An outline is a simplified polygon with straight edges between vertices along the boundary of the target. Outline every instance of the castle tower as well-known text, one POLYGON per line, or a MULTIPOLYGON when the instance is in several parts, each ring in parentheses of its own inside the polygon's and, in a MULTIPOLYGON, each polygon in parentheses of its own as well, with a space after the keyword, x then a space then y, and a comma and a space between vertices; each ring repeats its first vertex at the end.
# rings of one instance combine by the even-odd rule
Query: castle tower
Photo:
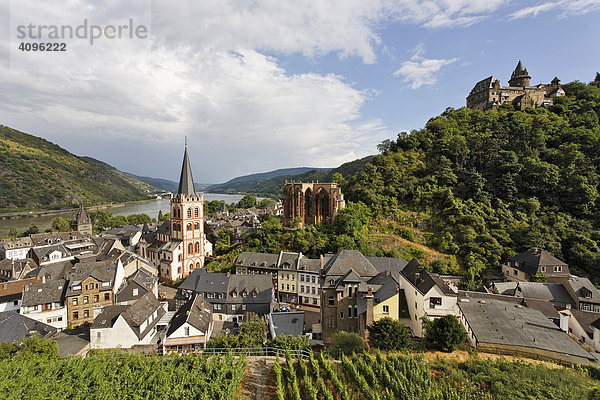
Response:
POLYGON ((177 194, 172 194, 170 202, 171 218, 171 240, 182 241, 183 246, 182 255, 182 271, 178 271, 177 276, 186 277, 193 270, 204 266, 205 255, 204 240, 203 194, 195 192, 192 174, 192 170, 189 161, 188 152, 186 143, 178 191, 177 194))
POLYGON ((530 81, 531 77, 529 76, 527 71, 520 60, 519 61, 515 69, 511 75, 511 79, 509 81, 509 87, 526 87, 530 86, 530 81))
POLYGON ((90 218, 86 214, 82 205, 78 212, 71 222, 71 228, 73 232, 77 231, 83 234, 88 235, 92 235, 92 224, 90 218))

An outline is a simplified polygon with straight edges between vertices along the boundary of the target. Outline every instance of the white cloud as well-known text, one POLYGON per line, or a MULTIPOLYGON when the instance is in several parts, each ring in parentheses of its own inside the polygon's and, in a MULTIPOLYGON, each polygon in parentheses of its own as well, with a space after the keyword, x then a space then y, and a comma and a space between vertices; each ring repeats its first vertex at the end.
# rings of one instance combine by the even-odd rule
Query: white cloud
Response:
MULTIPOLYGON (((135 173, 173 178, 177 176, 183 135, 189 136, 196 180, 223 180, 235 175, 289 166, 333 166, 375 152, 375 144, 394 135, 380 120, 363 118, 361 108, 375 94, 367 90, 358 90, 342 76, 325 73, 289 73, 281 65, 276 55, 298 53, 310 58, 332 53, 370 63, 376 62, 378 49, 382 46, 379 29, 392 21, 435 28, 470 25, 497 10, 506 1, 454 0, 300 0, 292 2, 272 0, 242 2, 229 0, 173 1, 152 1, 152 39, 142 46, 138 43, 98 44, 87 58, 78 57, 77 44, 62 58, 41 54, 9 73, 6 65, 0 67, 0 122, 53 140, 79 154, 88 154, 135 173)), ((97 22, 109 21, 117 15, 144 19, 137 10, 128 3, 105 2, 99 5, 91 0, 68 1, 64 7, 55 4, 21 0, 15 2, 33 22, 48 23, 57 20, 80 22, 83 17, 80 6, 92 13, 97 22)), ((424 59, 421 52, 408 61, 396 72, 416 87, 435 82, 435 73, 457 59, 424 59)), ((6 35, 0 37, 2 62, 7 63, 8 48, 13 48, 6 35)), ((0 26, 9 26, 6 2, 0 5, 0 26)))
POLYGON ((402 77, 404 82, 409 83, 412 89, 417 89, 426 85, 434 85, 437 81, 437 74, 443 67, 454 63, 460 59, 458 58, 442 59, 428 59, 424 57, 425 51, 424 44, 421 43, 413 50, 414 54, 410 59, 404 62, 398 70, 393 73, 396 76, 402 77))
POLYGON ((523 8, 512 13, 507 17, 510 19, 518 19, 530 17, 536 17, 542 13, 554 10, 560 11, 559 18, 563 18, 571 16, 583 15, 595 11, 600 10, 600 0, 560 0, 558 1, 554 1, 544 2, 537 5, 523 8))

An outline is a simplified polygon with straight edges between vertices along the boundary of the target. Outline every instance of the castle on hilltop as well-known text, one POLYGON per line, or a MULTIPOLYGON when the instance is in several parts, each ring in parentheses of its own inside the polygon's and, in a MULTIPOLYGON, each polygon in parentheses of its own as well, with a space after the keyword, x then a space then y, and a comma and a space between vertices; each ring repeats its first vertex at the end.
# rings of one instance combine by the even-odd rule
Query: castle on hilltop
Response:
POLYGON ((493 76, 491 76, 478 82, 471 91, 466 100, 466 107, 477 110, 483 110, 496 109, 503 104, 508 103, 512 103, 516 109, 522 110, 529 107, 537 108, 542 106, 546 107, 554 104, 554 98, 564 96, 565 93, 560 84, 560 80, 556 77, 552 80, 550 84, 539 84, 535 86, 530 85, 531 78, 520 60, 508 81, 509 86, 501 86, 500 81, 493 76))

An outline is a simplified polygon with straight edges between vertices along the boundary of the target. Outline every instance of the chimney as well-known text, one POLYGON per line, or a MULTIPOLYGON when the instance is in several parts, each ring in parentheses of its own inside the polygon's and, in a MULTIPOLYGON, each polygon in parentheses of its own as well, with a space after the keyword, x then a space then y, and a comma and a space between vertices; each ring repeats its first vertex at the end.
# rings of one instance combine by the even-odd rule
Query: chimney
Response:
MULTIPOLYGON (((366 315, 365 328, 373 324, 374 320, 373 303, 373 297, 372 288, 370 287, 369 286, 366 298, 366 315)), ((365 338, 369 337, 368 336, 368 333, 365 329, 365 338)))
POLYGON ((46 275, 42 275, 42 284, 45 284, 46 282, 46 275))
POLYGON ((324 259, 322 254, 320 254, 320 269, 323 270, 324 264, 323 266, 324 262, 324 259))

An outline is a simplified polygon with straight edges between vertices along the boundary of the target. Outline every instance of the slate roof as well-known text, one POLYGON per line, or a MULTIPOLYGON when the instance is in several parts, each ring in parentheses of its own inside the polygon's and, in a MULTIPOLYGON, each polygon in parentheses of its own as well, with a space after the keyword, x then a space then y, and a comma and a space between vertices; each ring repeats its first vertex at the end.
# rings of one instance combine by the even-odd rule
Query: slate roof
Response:
POLYGON ((430 291, 434 286, 438 286, 445 295, 456 295, 456 293, 438 276, 425 270, 414 257, 402 270, 402 274, 420 293, 424 295, 430 291))
POLYGON ((92 327, 94 329, 98 329, 113 328, 114 324, 118 318, 129 306, 125 305, 110 305, 103 308, 101 313, 95 318, 92 327))
POLYGON ((573 291, 580 301, 594 303, 600 303, 600 292, 593 284, 588 278, 584 278, 575 276, 571 276, 565 283, 565 285, 569 285, 573 291), (585 297, 586 291, 592 296, 590 297, 585 297))
MULTIPOLYGON (((556 258, 546 251, 542 249, 532 248, 513 257, 509 258, 509 261, 519 262, 519 265, 514 267, 530 275, 536 275, 540 266, 545 266, 549 267, 554 266, 560 266, 567 267, 568 265, 562 261, 556 258)), ((549 274, 551 271, 547 271, 549 274)))
POLYGON ((247 304, 252 303, 271 303, 273 288, 272 277, 269 275, 242 275, 234 274, 227 276, 227 273, 209 273, 202 269, 195 269, 178 288, 191 291, 197 293, 224 293, 225 295, 222 299, 214 298, 207 299, 212 303, 243 303, 247 304), (245 289, 247 296, 243 298, 242 293, 245 289), (256 291, 256 297, 252 296, 252 291, 256 291), (236 298, 232 295, 235 290, 236 298))
POLYGON ((275 312, 271 313, 271 317, 273 324, 275 332, 276 338, 283 335, 294 336, 298 336, 302 335, 304 326, 304 311, 298 311, 296 312, 275 312))
POLYGON ((171 335, 185 323, 187 322, 200 331, 206 334, 210 326, 212 319, 212 307, 206 305, 205 300, 199 295, 195 295, 195 296, 178 309, 173 317, 169 325, 167 332, 167 338, 171 335))
POLYGON ((486 293, 474 291, 465 291, 459 290, 458 295, 459 300, 462 299, 468 299, 472 301, 476 301, 481 299, 500 300, 498 301, 508 302, 534 309, 540 312, 549 319, 556 320, 560 320, 560 315, 554 306, 547 300, 526 298, 489 293, 486 293))
POLYGON ((186 144, 184 155, 181 173, 179 182, 178 193, 187 197, 196 196, 192 174, 192 170, 190 164, 188 154, 187 146, 186 144))
POLYGON ((571 297, 565 288, 562 283, 551 283, 529 282, 519 282, 515 291, 515 296, 546 300, 554 303, 569 304, 575 307, 575 304, 571 297))
POLYGON ((246 266, 268 267, 272 268, 276 268, 279 257, 280 256, 277 254, 259 253, 253 252, 241 252, 236 259, 235 265, 246 266))
POLYGON ((22 315, 17 311, 6 311, 4 312, 0 312, 0 342, 17 343, 23 338, 30 336, 33 332, 37 332, 41 338, 49 337, 56 333, 57 329, 51 326, 22 315))
POLYGON ((35 269, 38 267, 36 263, 32 258, 28 258, 16 260, 6 259, 0 261, 0 271, 7 271, 3 275, 7 277, 7 280, 17 279, 23 270, 29 266, 30 268, 35 269), (12 275, 14 270, 14 276, 12 275))
POLYGON ((89 238, 89 235, 85 235, 79 232, 46 232, 29 235, 35 247, 36 246, 45 246, 45 245, 61 243, 73 240, 79 240, 89 238))
POLYGON ((496 282, 495 281, 494 286, 498 292, 498 294, 513 296, 515 295, 515 291, 517 287, 518 282, 496 282))
POLYGON ((136 283, 144 288, 149 291, 151 291, 154 285, 158 278, 142 268, 140 268, 130 277, 128 281, 132 281, 136 283))
POLYGON ((87 216, 83 207, 84 206, 81 206, 77 214, 75 215, 74 220, 78 224, 87 224, 91 223, 91 221, 89 217, 87 216))
POLYGON ((593 333, 592 326, 596 327, 600 330, 600 313, 589 312, 587 311, 583 311, 575 309, 568 310, 588 335, 588 336, 593 337, 593 333))
POLYGON ((477 301, 472 300, 468 302, 459 301, 458 305, 474 334, 478 343, 487 343, 545 350, 551 352, 565 354, 590 360, 595 358, 586 351, 574 340, 540 312, 534 309, 507 302, 494 299, 486 299, 477 301))
POLYGON ((357 250, 342 250, 341 252, 333 256, 324 267, 325 275, 332 275, 343 276, 351 269, 361 276, 374 276, 379 272, 368 259, 357 250))
POLYGON ((0 241, 5 249, 10 250, 15 249, 33 247, 33 240, 28 236, 24 237, 12 238, 7 238, 0 241))
POLYGON ((29 285, 24 288, 22 300, 22 306, 26 307, 51 303, 64 303, 64 297, 67 287, 66 280, 60 279, 61 280, 47 281, 46 283, 34 284, 29 285))
POLYGON ((526 69, 523 65, 520 59, 515 69, 512 73, 511 75, 511 79, 513 78, 524 77, 528 77, 528 73, 526 69))
POLYGON ((490 76, 476 83, 472 90, 470 91, 469 96, 473 94, 493 87, 494 82, 497 80, 494 76, 490 76))
POLYGON ((39 247, 35 247, 32 249, 34 253, 40 262, 44 262, 49 260, 49 256, 52 252, 59 251, 61 254, 61 258, 69 257, 71 254, 65 247, 61 242, 57 244, 39 247))
POLYGON ((69 277, 69 287, 67 291, 66 296, 74 295, 80 292, 82 290, 73 290, 73 287, 81 283, 86 277, 91 276, 99 281, 104 282, 109 282, 108 289, 113 287, 118 264, 113 260, 107 260, 105 261, 94 261, 77 263, 71 270, 68 275, 69 277))
MULTIPOLYGON (((370 279, 368 282, 360 284, 358 288, 359 292, 363 293, 367 293, 369 288, 371 288, 374 300, 374 305, 376 305, 398 294, 399 294, 399 283, 390 272, 383 272, 370 279)), ((366 298, 360 295, 357 299, 358 314, 360 314, 366 311, 366 298)))
POLYGON ((68 276, 68 274, 73 266, 72 260, 65 260, 41 266, 38 271, 36 276, 45 276, 49 280, 66 279, 68 276))
POLYGON ((22 298, 23 289, 27 285, 41 282, 41 279, 35 278, 31 278, 29 279, 12 281, 0 283, 0 303, 2 303, 17 300, 22 298))
POLYGON ((165 221, 157 228, 156 233, 158 234, 169 235, 171 232, 171 225, 170 221, 165 221))
POLYGON ((319 259, 310 259, 305 257, 301 257, 299 261, 299 265, 298 270, 301 271, 311 272, 315 273, 319 273, 321 268, 321 260, 319 259))

